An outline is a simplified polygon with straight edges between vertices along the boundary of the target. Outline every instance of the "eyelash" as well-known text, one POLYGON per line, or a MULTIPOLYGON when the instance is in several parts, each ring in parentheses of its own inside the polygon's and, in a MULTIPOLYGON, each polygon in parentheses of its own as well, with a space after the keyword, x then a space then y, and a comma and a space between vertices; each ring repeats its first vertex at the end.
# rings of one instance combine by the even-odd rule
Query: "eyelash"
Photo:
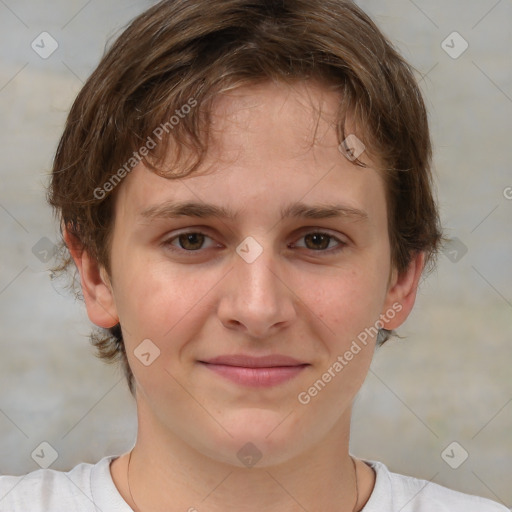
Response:
MULTIPOLYGON (((193 250, 189 250, 181 248, 177 248, 171 244, 182 236, 191 235, 200 235, 212 239, 210 236, 203 232, 199 231, 185 231, 187 232, 182 232, 166 240, 162 244, 163 246, 171 251, 189 255, 192 256, 201 252, 203 249, 193 250)), ((309 235, 320 235, 329 238, 329 243, 333 240, 338 242, 339 247, 332 249, 320 249, 316 250, 312 249, 305 249, 314 253, 325 253, 328 255, 336 254, 344 249, 349 244, 328 233, 321 231, 311 231, 302 235, 299 240, 309 235)))

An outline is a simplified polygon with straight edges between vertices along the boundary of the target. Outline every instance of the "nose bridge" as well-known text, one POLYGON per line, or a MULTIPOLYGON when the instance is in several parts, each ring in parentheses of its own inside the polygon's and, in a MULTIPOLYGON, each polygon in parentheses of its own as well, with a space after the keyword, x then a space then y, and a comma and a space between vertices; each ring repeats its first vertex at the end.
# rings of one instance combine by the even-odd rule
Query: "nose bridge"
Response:
POLYGON ((233 270, 230 274, 230 282, 227 295, 223 297, 222 304, 219 312, 223 322, 227 325, 243 325, 250 334, 256 337, 263 337, 269 334, 268 329, 277 324, 282 324, 290 320, 294 313, 293 301, 291 299, 291 294, 278 276, 280 267, 270 245, 261 243, 254 238, 248 237, 237 247, 233 270))
POLYGON ((248 237, 237 247, 237 253, 238 257, 236 261, 235 273, 238 285, 239 299, 245 297, 247 303, 256 305, 263 302, 270 306, 275 297, 276 293, 279 293, 279 280, 276 276, 276 263, 270 243, 261 243, 252 237, 248 237))

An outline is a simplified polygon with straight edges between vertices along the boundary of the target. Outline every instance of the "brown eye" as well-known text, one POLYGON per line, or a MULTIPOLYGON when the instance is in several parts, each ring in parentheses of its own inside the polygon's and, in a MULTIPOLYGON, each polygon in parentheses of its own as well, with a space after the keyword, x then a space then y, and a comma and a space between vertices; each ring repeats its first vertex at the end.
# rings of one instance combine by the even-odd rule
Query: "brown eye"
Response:
POLYGON ((204 242, 205 236, 200 233, 190 233, 186 234, 178 235, 177 240, 179 241, 180 247, 186 250, 192 250, 192 251, 200 249, 204 242))
POLYGON ((305 235, 306 244, 309 248, 315 250, 321 249, 326 249, 328 248, 331 237, 328 235, 317 233, 313 234, 305 235), (310 242, 311 246, 307 243, 310 242))
POLYGON ((299 247, 304 247, 309 250, 319 252, 330 254, 336 253, 344 248, 347 244, 336 237, 327 233, 319 232, 310 232, 301 238, 305 240, 305 245, 299 245, 299 247), (332 241, 336 242, 336 245, 332 246, 332 241))
POLYGON ((163 245, 173 251, 190 252, 197 252, 202 249, 207 239, 212 240, 210 237, 200 232, 186 232, 177 235, 163 242, 163 245))

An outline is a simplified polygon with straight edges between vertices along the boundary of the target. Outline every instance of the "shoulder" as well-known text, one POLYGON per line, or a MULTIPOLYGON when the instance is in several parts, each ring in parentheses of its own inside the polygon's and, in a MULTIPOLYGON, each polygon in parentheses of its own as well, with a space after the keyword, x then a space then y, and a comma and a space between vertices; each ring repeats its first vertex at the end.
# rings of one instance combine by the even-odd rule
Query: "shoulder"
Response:
POLYGON ((81 463, 68 472, 57 471, 50 469, 42 469, 20 476, 0 476, 0 512, 25 512, 29 510, 33 512, 60 512, 66 510, 72 510, 76 512, 82 512, 96 510, 92 486, 92 478, 93 470, 108 467, 112 457, 106 457, 95 465, 87 463, 81 463))
POLYGON ((390 472, 386 466, 380 462, 374 461, 364 461, 375 470, 376 476, 375 487, 370 498, 362 512, 381 512, 385 510, 401 510, 401 512, 430 512, 434 510, 438 512, 511 512, 505 506, 484 498, 455 491, 429 481, 390 472))

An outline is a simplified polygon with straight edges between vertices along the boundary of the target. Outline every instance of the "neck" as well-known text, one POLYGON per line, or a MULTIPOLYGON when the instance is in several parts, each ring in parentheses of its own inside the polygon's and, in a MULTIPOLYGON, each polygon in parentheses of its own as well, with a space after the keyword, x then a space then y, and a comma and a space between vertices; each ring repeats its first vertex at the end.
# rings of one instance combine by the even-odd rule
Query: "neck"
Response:
MULTIPOLYGON (((265 500, 259 500, 260 503, 244 510, 258 511, 263 508, 266 510, 293 511, 306 510, 311 509, 312 504, 305 506, 272 474, 271 470, 267 471, 270 478, 281 488, 282 492, 264 495, 264 490, 258 491, 258 496, 266 496, 265 500), (286 494, 289 498, 288 505, 284 502, 278 505, 280 497, 286 494), (294 506, 292 502, 296 502, 294 506)), ((159 499, 157 503, 143 507, 134 499, 130 478, 133 480, 132 452, 129 452, 128 458, 126 479, 130 498, 129 503, 135 512, 144 512, 149 509, 152 510, 170 510, 171 503, 160 509, 161 503, 159 499), (130 477, 130 468, 132 472, 130 477)), ((328 505, 320 505, 322 510, 332 510, 337 512, 344 510, 355 512, 359 510, 359 498, 358 478, 356 464, 355 460, 351 458, 353 470, 354 504, 351 508, 345 508, 341 503, 348 500, 344 500, 341 496, 332 507, 328 505)), ((254 488, 247 478, 238 478, 234 476, 230 479, 232 488, 241 489, 254 488)), ((233 503, 233 497, 229 498, 225 497, 218 497, 215 501, 219 503, 219 508, 214 510, 225 510, 225 505, 220 505, 220 503, 233 503)), ((184 510, 185 503, 192 503, 192 500, 185 500, 182 505, 176 507, 176 510, 184 510)), ((223 484, 233 473, 228 473, 226 477, 221 479, 220 484, 223 484)), ((198 512, 195 507, 188 506, 186 510, 190 512, 198 512)), ((250 497, 245 496, 243 503, 253 502, 250 497)), ((322 493, 320 500, 330 502, 322 493)), ((208 498, 210 493, 209 493, 201 500, 201 504, 208 498)), ((177 500, 174 494, 172 502, 175 506, 177 500)), ((319 497, 317 496, 314 501, 318 507, 319 497)), ((236 506, 237 509, 242 510, 242 506, 236 506)), ((227 493, 226 496, 234 493, 227 493)), ((346 495, 348 499, 348 492, 346 495)))
POLYGON ((157 424, 150 424, 146 421, 139 424, 136 444, 132 452, 115 461, 117 466, 111 469, 114 481, 125 500, 135 512, 184 510, 192 512, 206 510, 213 512, 225 511, 228 503, 230 509, 241 510, 248 512, 265 511, 296 512, 306 510, 342 511, 351 512, 359 510, 369 497, 374 483, 369 484, 367 470, 373 475, 372 469, 360 463, 359 471, 355 473, 355 465, 348 452, 348 434, 335 427, 328 439, 295 457, 278 464, 263 465, 263 459, 251 467, 238 467, 193 449, 180 438, 161 431, 157 424))

